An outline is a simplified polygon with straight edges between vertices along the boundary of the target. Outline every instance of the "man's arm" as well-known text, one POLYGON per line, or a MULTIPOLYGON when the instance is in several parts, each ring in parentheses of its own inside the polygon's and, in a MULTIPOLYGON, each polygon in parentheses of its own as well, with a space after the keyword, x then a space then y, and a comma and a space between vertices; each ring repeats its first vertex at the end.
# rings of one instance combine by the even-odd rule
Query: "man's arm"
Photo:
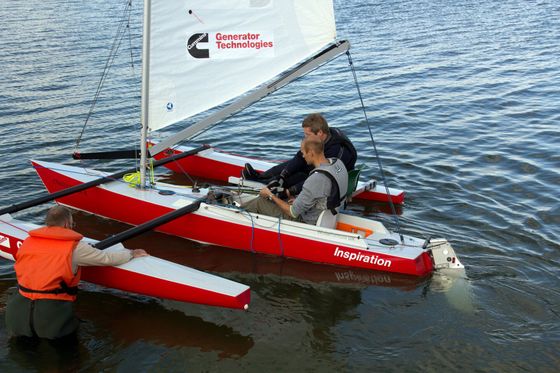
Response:
POLYGON ((289 215, 293 217, 294 218, 298 217, 291 214, 290 204, 279 198, 275 195, 266 187, 263 187, 260 192, 260 196, 268 199, 277 205, 282 211, 285 215, 289 215))
POLYGON ((116 266, 129 262, 132 258, 149 255, 143 250, 127 250, 127 249, 109 252, 97 249, 90 245, 82 241, 80 241, 74 250, 72 258, 72 263, 74 271, 76 271, 78 266, 116 266))
POLYGON ((291 206, 291 214, 297 216, 301 215, 308 211, 315 205, 317 196, 319 194, 321 194, 322 184, 327 184, 322 180, 322 176, 326 178, 323 174, 313 173, 304 183, 301 191, 291 206))

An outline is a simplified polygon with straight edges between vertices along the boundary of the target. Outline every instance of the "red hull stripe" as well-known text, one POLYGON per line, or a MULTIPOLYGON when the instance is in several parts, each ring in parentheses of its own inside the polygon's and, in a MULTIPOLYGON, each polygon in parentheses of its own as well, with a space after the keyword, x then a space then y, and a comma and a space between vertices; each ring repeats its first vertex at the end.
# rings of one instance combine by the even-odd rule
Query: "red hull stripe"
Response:
MULTIPOLYGON (((365 191, 358 194, 351 198, 357 199, 368 200, 382 202, 389 202, 389 198, 386 193, 382 193, 371 191, 365 191)), ((391 196, 392 202, 396 204, 403 204, 404 202, 405 193, 401 192, 400 194, 391 196)))
POLYGON ((125 291, 147 295, 162 298, 186 302, 216 306, 241 309, 250 302, 250 291, 249 289, 235 297, 190 286, 167 281, 153 277, 115 267, 82 267, 82 276, 83 280, 100 285, 125 291))
MULTIPOLYGON (((187 173, 193 176, 222 181, 227 182, 230 176, 240 176, 241 174, 242 167, 214 160, 196 155, 181 159, 178 161, 169 163, 163 166, 177 173, 187 173)), ((167 157, 161 153, 160 153, 154 157, 157 160, 167 157)), ((178 154, 183 152, 174 150, 173 155, 178 154)))

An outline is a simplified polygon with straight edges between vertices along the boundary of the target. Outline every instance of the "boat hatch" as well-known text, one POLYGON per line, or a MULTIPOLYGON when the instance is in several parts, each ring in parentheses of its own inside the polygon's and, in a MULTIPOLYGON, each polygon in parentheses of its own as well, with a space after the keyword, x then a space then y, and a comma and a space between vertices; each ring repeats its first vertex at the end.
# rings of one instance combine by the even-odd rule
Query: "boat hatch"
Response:
POLYGON ((373 230, 346 223, 341 222, 337 222, 336 229, 342 231, 359 234, 362 238, 369 237, 372 233, 373 235, 373 230))

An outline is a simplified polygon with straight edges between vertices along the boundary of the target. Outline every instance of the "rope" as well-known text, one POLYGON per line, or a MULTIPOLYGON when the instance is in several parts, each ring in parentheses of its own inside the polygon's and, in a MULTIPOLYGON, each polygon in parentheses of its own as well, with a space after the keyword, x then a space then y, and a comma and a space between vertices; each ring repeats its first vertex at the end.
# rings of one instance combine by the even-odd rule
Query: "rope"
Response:
POLYGON ((251 224, 251 237, 249 250, 250 250, 252 254, 256 253, 254 246, 255 224, 252 214, 244 209, 244 208, 236 206, 236 205, 225 204, 221 203, 216 200, 215 205, 228 208, 234 209, 238 211, 244 216, 249 216, 249 217, 251 224))
POLYGON ((356 86, 365 120, 368 127, 370 137, 373 147, 380 171, 381 177, 388 199, 391 209, 392 213, 394 217, 397 229, 397 233, 399 234, 402 244, 404 244, 404 238, 401 232, 398 216, 388 188, 381 161, 376 146, 372 131, 367 115, 363 99, 359 85, 356 72, 353 63, 349 49, 346 53, 348 57, 349 64, 353 75, 356 86))
MULTIPOLYGON (((129 173, 124 175, 123 178, 124 181, 132 186, 137 187, 139 187, 141 183, 141 178, 140 171, 136 171, 136 172, 129 173)), ((150 172, 149 177, 150 175, 150 181, 151 185, 155 185, 154 169, 153 164, 153 159, 151 159, 150 162, 150 166, 149 170, 150 172)))
MULTIPOLYGON (((196 182, 183 168, 178 160, 174 160, 173 162, 190 181, 193 185, 194 186, 196 186, 197 183, 196 182)), ((173 149, 175 148, 170 148, 173 149)))
POLYGON ((254 247, 254 243, 255 227, 253 216, 248 212, 240 208, 239 209, 240 211, 249 215, 250 216, 251 224, 251 231, 250 250, 253 255, 254 253, 255 255, 256 251, 254 247))
POLYGON ((280 250, 280 253, 281 257, 284 257, 284 249, 281 236, 281 232, 280 228, 281 226, 282 216, 281 214, 278 218, 278 238, 280 250))
POLYGON ((132 186, 136 187, 140 185, 140 172, 138 171, 135 172, 126 174, 123 177, 124 182, 125 182, 132 186))
POLYGON ((93 101, 90 107, 80 134, 76 141, 75 150, 77 152, 86 127, 93 112, 100 95, 102 88, 108 75, 108 71, 113 64, 126 30, 129 29, 129 22, 132 2, 128 0, 123 10, 123 14, 120 19, 118 28, 107 60, 101 75, 101 77, 96 90, 93 101), (129 15, 127 16, 127 11, 129 15))

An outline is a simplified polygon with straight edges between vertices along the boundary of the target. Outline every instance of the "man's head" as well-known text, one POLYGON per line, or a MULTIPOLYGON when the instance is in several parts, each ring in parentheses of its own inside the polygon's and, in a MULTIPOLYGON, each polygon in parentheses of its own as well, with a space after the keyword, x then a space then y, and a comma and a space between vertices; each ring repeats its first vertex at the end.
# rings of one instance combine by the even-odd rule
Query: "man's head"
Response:
POLYGON ((303 120, 302 125, 303 129, 305 138, 314 138, 318 139, 323 142, 325 142, 330 133, 329 127, 327 121, 320 113, 314 113, 309 115, 303 120))
POLYGON ((48 212, 45 220, 45 224, 49 227, 57 226, 66 228, 71 229, 73 226, 73 220, 71 211, 67 208, 63 206, 57 205, 51 208, 50 208, 48 212))
POLYGON ((303 156, 305 160, 308 165, 314 165, 315 161, 324 158, 324 146, 322 141, 316 138, 310 137, 306 137, 301 143, 301 151, 303 156))

